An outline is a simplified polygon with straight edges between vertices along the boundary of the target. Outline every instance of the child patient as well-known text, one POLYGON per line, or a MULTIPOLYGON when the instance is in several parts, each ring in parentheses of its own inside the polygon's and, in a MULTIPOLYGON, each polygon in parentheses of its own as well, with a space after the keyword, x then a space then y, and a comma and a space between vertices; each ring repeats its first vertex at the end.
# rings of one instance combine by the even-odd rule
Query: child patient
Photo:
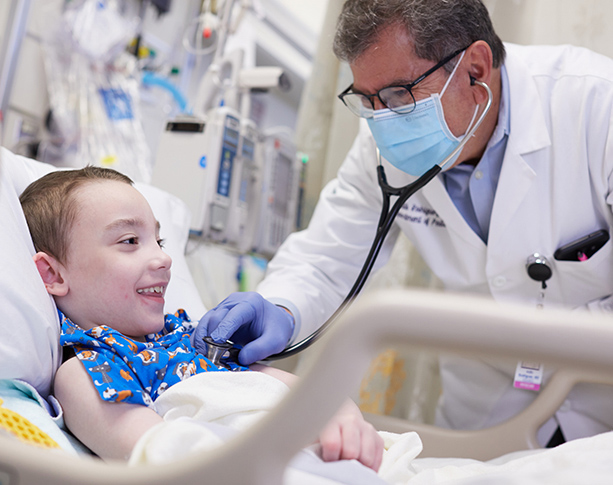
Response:
MULTIPOLYGON (((168 387, 192 375, 203 372, 220 371, 212 362, 196 352, 190 341, 194 326, 184 312, 164 316, 164 294, 170 278, 171 258, 162 250, 163 242, 159 236, 159 226, 146 199, 133 186, 129 178, 111 169, 87 167, 82 169, 52 172, 28 186, 20 198, 36 251, 33 259, 49 294, 54 297, 61 319, 61 343, 76 354, 61 365, 55 377, 54 392, 63 407, 66 425, 77 438, 103 459, 127 459, 139 438, 163 419, 149 405, 168 387)), ((383 442, 372 426, 365 422, 356 405, 349 401, 320 434, 323 460, 356 459, 374 470, 378 469, 382 458, 383 442)), ((252 368, 288 383, 295 377, 275 369, 256 364, 252 368)))

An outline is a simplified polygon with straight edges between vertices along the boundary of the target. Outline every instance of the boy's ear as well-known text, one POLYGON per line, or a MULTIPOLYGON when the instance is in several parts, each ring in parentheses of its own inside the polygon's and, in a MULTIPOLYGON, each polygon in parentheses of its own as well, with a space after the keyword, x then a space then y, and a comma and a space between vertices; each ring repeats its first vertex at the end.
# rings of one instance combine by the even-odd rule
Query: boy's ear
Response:
POLYGON ((63 267, 53 256, 51 256, 44 252, 37 252, 33 257, 34 262, 41 277, 48 293, 54 296, 65 296, 68 292, 68 284, 62 275, 63 267))

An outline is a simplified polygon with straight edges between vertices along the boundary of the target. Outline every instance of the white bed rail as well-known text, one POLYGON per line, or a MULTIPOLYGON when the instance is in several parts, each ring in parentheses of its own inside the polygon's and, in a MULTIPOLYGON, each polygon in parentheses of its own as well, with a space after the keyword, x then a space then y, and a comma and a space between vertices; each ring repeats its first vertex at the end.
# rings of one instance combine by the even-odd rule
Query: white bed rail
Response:
MULTIPOLYGON (((541 311, 506 305, 466 295, 454 295, 404 290, 388 291, 365 297, 353 305, 318 345, 320 358, 312 359, 310 367, 301 380, 272 412, 249 430, 212 452, 196 454, 166 466, 128 467, 124 464, 107 464, 94 460, 79 459, 30 447, 6 438, 0 438, 0 483, 4 484, 125 484, 200 483, 215 484, 228 483, 271 484, 282 483, 284 469, 295 453, 315 440, 319 431, 351 392, 356 389, 371 360, 382 350, 402 344, 442 352, 451 352, 467 356, 502 357, 539 361, 574 370, 570 380, 554 386, 553 402, 571 388, 577 377, 591 376, 590 380, 610 382, 613 374, 613 317, 556 311, 541 311)), ((526 448, 535 446, 535 425, 547 419, 545 402, 536 407, 536 417, 523 415, 529 432, 513 445, 526 448)), ((442 431, 443 441, 450 439, 452 432, 442 431)))

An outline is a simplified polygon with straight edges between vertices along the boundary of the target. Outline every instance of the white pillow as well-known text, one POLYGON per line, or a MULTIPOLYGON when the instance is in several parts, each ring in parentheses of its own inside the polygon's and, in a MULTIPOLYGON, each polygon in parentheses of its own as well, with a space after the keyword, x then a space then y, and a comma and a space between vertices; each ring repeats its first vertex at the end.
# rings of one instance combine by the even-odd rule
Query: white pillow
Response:
POLYGON ((36 174, 32 167, 23 163, 22 159, 2 148, 0 155, 0 267, 0 379, 21 379, 32 385, 41 395, 46 396, 49 392, 53 376, 60 362, 61 354, 59 343, 59 323, 52 298, 48 295, 32 260, 34 250, 18 197, 25 187, 38 176, 43 175, 42 169, 36 174))
MULTIPOLYGON (((34 249, 18 198, 21 193, 32 181, 56 168, 52 166, 18 156, 1 147, 0 152, 0 287, 0 379, 21 379, 35 387, 42 396, 48 396, 54 374, 61 362, 61 350, 59 346, 59 323, 53 299, 48 295, 32 260, 34 249)), ((167 240, 165 249, 173 259, 172 276, 166 295, 166 311, 173 312, 178 308, 184 308, 194 320, 198 320, 205 310, 184 257, 184 252, 189 230, 190 214, 184 203, 175 196, 146 184, 135 184, 136 188, 146 197, 161 225, 161 237, 167 240)))

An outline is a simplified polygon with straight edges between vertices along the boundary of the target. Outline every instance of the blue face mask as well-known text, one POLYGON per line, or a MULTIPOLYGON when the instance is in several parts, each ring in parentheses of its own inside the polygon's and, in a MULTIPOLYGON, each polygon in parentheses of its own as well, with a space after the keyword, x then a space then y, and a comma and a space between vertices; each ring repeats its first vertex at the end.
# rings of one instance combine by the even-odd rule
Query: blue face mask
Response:
MULTIPOLYGON (((397 168, 413 176, 421 176, 431 168, 440 163, 459 145, 463 136, 459 138, 453 135, 445 120, 441 99, 454 74, 462 59, 461 57, 439 95, 438 93, 416 103, 415 108, 412 112, 405 114, 399 114, 389 109, 376 110, 372 118, 367 119, 371 131, 381 154, 385 159, 397 168)), ((451 167, 460 155, 461 149, 445 166, 451 167)), ((470 130, 478 111, 478 105, 472 119, 466 132, 470 130)))

